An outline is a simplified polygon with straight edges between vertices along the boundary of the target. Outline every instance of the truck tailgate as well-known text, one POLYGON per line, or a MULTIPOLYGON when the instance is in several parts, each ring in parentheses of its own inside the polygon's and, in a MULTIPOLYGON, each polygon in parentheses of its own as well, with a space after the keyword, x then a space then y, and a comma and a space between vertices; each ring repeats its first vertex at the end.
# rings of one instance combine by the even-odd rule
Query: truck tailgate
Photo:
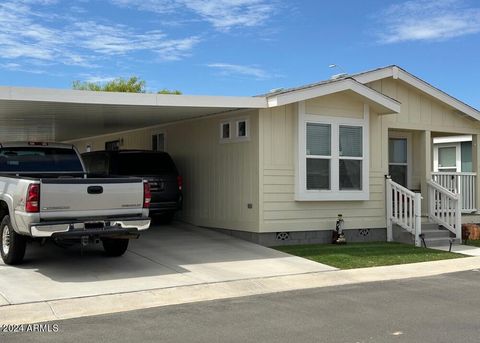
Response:
POLYGON ((114 178, 84 179, 67 178, 63 179, 42 179, 40 187, 40 218, 89 216, 88 217, 116 215, 119 211, 125 214, 138 214, 142 212, 143 204, 143 180, 138 178, 114 178))

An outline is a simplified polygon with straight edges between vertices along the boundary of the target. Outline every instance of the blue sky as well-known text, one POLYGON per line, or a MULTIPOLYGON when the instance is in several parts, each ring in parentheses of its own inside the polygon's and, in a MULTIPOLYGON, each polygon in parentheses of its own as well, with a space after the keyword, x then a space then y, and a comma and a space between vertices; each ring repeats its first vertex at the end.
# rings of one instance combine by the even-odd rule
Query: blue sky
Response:
POLYGON ((179 89, 186 94, 235 95, 253 95, 263 93, 275 88, 295 86, 328 78, 339 71, 327 68, 332 63, 341 65, 345 71, 352 73, 392 64, 398 65, 475 107, 480 109, 480 0, 423 0, 395 1, 377 0, 363 1, 211 0, 79 0, 75 1, 49 0, 0 0, 0 85, 70 88, 73 80, 104 81, 121 76, 137 75, 146 80, 151 91, 163 88, 179 89))

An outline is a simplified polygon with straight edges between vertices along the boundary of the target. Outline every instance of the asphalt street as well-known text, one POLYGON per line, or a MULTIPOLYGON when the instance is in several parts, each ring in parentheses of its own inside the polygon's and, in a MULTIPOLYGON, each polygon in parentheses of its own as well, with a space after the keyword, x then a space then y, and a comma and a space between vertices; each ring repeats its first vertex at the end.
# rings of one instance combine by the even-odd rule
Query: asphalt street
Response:
POLYGON ((371 283, 297 291, 149 309, 115 314, 53 322, 42 328, 53 331, 54 325, 58 325, 58 332, 0 333, 0 342, 198 342, 415 342, 480 342, 480 271, 470 271, 425 278, 371 283))

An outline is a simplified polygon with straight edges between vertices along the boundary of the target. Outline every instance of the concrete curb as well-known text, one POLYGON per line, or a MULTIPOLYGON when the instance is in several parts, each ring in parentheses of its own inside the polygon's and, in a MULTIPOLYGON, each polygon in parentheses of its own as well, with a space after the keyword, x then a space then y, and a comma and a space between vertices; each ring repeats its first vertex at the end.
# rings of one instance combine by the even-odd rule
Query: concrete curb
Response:
POLYGON ((344 285, 368 282, 384 281, 431 276, 480 268, 480 257, 470 257, 466 258, 390 266, 322 272, 224 282, 194 285, 117 294, 78 298, 14 305, 0 306, 0 324, 26 324, 121 312, 156 307, 230 298, 323 287, 344 285))

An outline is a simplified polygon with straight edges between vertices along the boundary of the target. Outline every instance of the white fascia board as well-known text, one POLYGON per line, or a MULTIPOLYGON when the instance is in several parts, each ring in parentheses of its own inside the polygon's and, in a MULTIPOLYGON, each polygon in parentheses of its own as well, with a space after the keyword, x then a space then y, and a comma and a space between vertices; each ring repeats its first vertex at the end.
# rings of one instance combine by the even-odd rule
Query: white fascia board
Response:
POLYGON ((463 135, 461 136, 453 136, 437 137, 433 138, 433 142, 434 144, 451 143, 464 142, 468 142, 472 141, 472 135, 463 135))
POLYGON ((178 107, 201 107, 224 108, 267 108, 267 102, 265 97, 246 97, 212 96, 174 95, 134 93, 104 92, 54 89, 31 88, 10 87, 0 87, 0 100, 49 102, 64 103, 90 104, 111 105, 153 106, 178 107))
POLYGON ((377 70, 371 72, 367 72, 357 76, 353 76, 354 79, 359 82, 363 84, 369 83, 372 82, 386 78, 393 77, 395 76, 396 72, 394 68, 399 69, 395 67, 385 67, 385 68, 377 70))
POLYGON ((345 79, 304 89, 302 89, 273 96, 274 97, 268 97, 268 103, 269 107, 280 106, 302 101, 339 92, 343 91, 350 90, 384 107, 391 111, 391 113, 400 113, 400 104, 399 102, 380 93, 352 79, 348 78, 345 79))
POLYGON ((399 79, 429 95, 445 103, 463 113, 475 119, 480 121, 480 111, 477 110, 458 100, 444 92, 434 87, 422 80, 407 72, 403 70, 399 69, 398 74, 399 79))

